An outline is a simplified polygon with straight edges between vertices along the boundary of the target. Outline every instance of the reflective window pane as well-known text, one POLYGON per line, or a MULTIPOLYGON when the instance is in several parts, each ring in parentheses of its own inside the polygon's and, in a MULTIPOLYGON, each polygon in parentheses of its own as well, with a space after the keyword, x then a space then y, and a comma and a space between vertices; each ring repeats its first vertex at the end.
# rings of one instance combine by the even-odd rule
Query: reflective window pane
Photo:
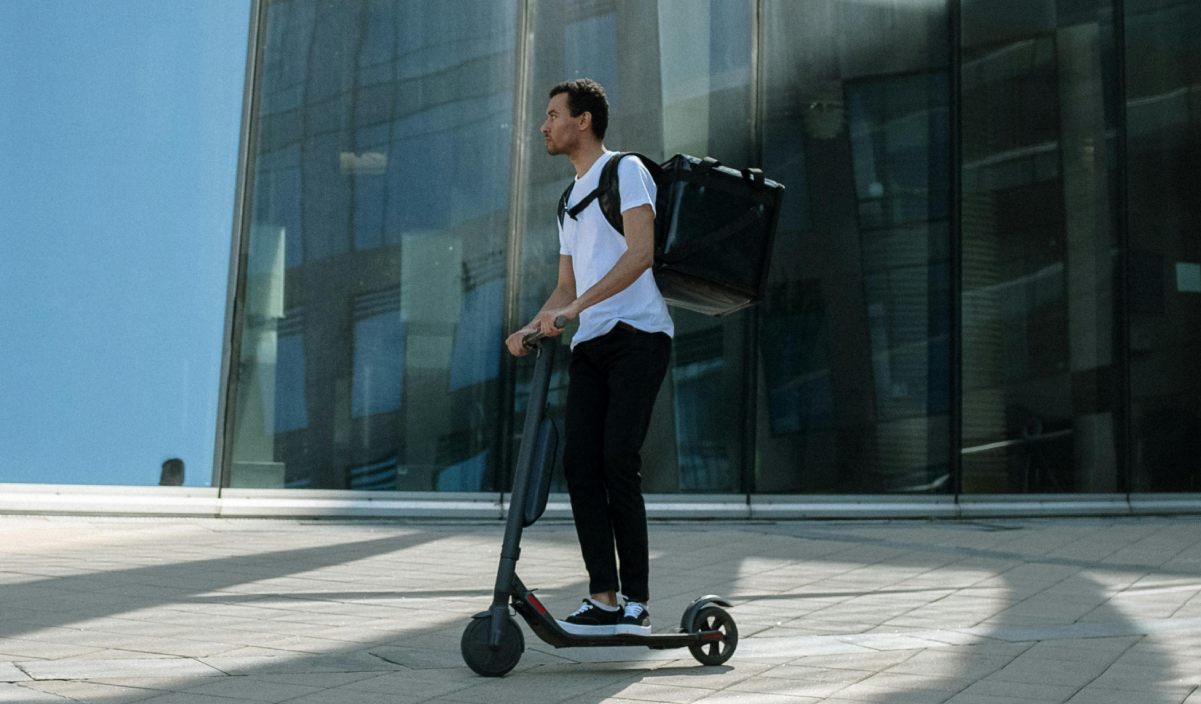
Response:
POLYGON ((1134 477, 1132 491, 1201 491, 1201 380, 1195 372, 1201 341, 1201 237, 1198 233, 1201 211, 1201 7, 1195 2, 1172 0, 1125 0, 1127 106, 1128 218, 1130 225, 1130 340, 1134 477))
POLYGON ((1118 486, 1116 413, 1119 375, 1115 354, 1116 232, 1114 214, 1114 113, 1105 109, 1114 98, 1113 30, 1109 2, 1082 3, 1065 0, 1026 0, 1004 3, 974 0, 962 4, 962 156, 963 488, 969 493, 1117 492, 1118 486))
MULTIPOLYGON (((751 150, 753 107, 751 84, 753 3, 748 0, 663 0, 633 3, 588 0, 540 1, 532 3, 534 18, 532 83, 527 105, 531 138, 543 120, 550 88, 564 79, 591 77, 605 86, 612 111, 605 146, 617 151, 636 151, 662 161, 676 153, 713 157, 737 167, 754 165, 751 150)), ((720 320, 672 308, 676 330, 672 365, 659 395, 643 455, 643 489, 648 492, 736 492, 744 489, 741 477, 746 448, 742 421, 748 360, 744 357, 748 323, 745 314, 720 320)), ((558 253, 555 205, 574 174, 566 158, 547 156, 538 140, 530 140, 524 189, 519 317, 525 322, 540 308, 556 282, 558 253)), ((558 413, 565 401, 567 352, 560 356, 551 399, 558 413)), ((531 364, 518 364, 517 414, 523 412, 531 364)))
POLYGON ((767 173, 787 186, 772 265, 768 299, 760 310, 758 343, 762 372, 758 387, 756 492, 834 493, 939 492, 949 491, 948 436, 948 276, 948 139, 947 18, 944 3, 936 0, 850 3, 833 0, 768 0, 764 16, 763 165, 767 173))
POLYGON ((0 3, 0 332, 0 482, 205 486, 211 484, 250 8, 250 0, 216 0, 184 3, 150 0, 98 3, 59 0, 5 0, 0 3))
POLYGON ((270 0, 266 3, 259 98, 255 112, 245 288, 229 482, 231 486, 390 490, 496 490, 499 438, 500 364, 514 94, 517 3, 486 0, 435 1, 373 0, 348 4, 329 0, 270 0))

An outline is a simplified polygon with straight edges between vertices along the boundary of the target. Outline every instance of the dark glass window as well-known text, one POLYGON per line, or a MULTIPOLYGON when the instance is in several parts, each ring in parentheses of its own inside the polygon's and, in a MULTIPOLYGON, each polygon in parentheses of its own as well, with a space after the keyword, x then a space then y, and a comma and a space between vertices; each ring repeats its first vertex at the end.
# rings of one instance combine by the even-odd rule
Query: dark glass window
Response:
POLYGON ((765 3, 763 55, 763 161, 766 172, 787 186, 772 266, 768 299, 759 312, 759 345, 763 375, 758 386, 757 492, 838 493, 941 492, 949 490, 948 435, 948 158, 947 14, 943 2, 846 3, 833 1, 801 3, 779 0, 765 3))
POLYGON ((1033 0, 1001 3, 973 0, 962 5, 962 220, 963 488, 967 493, 1110 492, 1118 490, 1116 403, 1119 390, 1115 345, 1116 235, 1113 190, 1113 113, 1105 108, 1112 99, 1115 80, 1110 3, 1033 0))
POLYGON ((1127 184, 1130 260, 1130 343, 1134 477, 1132 491, 1201 491, 1201 376, 1196 371, 1201 334, 1201 188, 1201 4, 1180 0, 1125 0, 1126 69, 1127 184))
POLYGON ((517 2, 466 0, 449 5, 435 0, 345 3, 328 0, 269 0, 266 4, 257 107, 254 113, 245 296, 242 310, 230 484, 236 486, 372 489, 498 489, 492 474, 501 441, 497 414, 484 411, 500 406, 500 328, 509 210, 517 2))

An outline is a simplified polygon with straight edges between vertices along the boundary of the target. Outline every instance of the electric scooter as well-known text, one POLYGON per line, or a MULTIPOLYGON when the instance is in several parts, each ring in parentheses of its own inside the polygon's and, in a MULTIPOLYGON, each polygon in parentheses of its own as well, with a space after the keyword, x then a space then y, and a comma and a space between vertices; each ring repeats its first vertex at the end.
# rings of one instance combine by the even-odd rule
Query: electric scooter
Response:
MULTIPOLYGON (((510 611, 510 607, 523 618, 536 636, 556 648, 580 647, 642 646, 652 649, 688 648, 695 659, 706 666, 722 665, 732 656, 737 646, 738 632, 735 622, 726 610, 732 605, 717 595, 707 595, 696 599, 684 610, 678 633, 579 635, 566 632, 515 573, 523 530, 537 521, 545 511, 558 440, 557 430, 545 411, 553 363, 559 343, 557 337, 544 337, 537 332, 525 336, 523 343, 537 355, 515 472, 514 481, 491 608, 473 616, 461 637, 461 653, 467 665, 480 676, 499 677, 505 675, 517 665, 525 648, 523 633, 510 611)), ((561 317, 555 320, 556 327, 563 328, 567 321, 561 317)))

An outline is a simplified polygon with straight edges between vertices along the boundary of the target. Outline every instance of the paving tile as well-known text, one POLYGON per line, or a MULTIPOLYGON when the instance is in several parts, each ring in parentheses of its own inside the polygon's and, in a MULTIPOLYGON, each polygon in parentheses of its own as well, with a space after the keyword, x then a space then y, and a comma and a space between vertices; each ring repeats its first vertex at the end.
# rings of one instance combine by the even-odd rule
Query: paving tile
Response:
POLYGON ((40 691, 16 684, 0 683, 0 702, 7 704, 61 704, 65 702, 78 701, 52 693, 40 691))
POLYGON ((815 697, 780 694, 750 693, 733 691, 725 691, 696 701, 705 704, 814 704, 818 702, 828 702, 832 700, 815 697))
POLYGON ((689 704, 712 694, 713 690, 696 687, 672 686, 643 682, 637 682, 620 688, 615 694, 619 695, 623 698, 646 702, 659 702, 685 704, 689 704))
POLYGON ((11 662, 0 662, 0 682, 20 682, 29 681, 30 677, 11 662))
POLYGON ((220 678, 210 678, 210 681, 188 689, 189 694, 226 697, 257 702, 281 702, 311 694, 320 693, 330 688, 326 686, 316 686, 287 683, 251 676, 229 676, 220 678))
POLYGON ((201 695, 184 692, 172 692, 164 694, 159 694, 153 697, 141 700, 138 704, 245 704, 246 700, 236 699, 206 695, 201 695))
POLYGON ((160 691, 112 685, 88 681, 59 680, 26 683, 24 686, 30 689, 62 697, 74 702, 118 702, 122 704, 137 702, 161 695, 160 691))
POLYGON ((1095 679, 1105 671, 1109 663, 1060 661, 1043 659, 1026 654, 999 670, 985 677, 984 682, 1036 683, 1047 685, 1058 685, 1079 688, 1084 686, 1095 679))
POLYGON ((1079 690, 1079 686, 1070 686, 990 680, 982 680, 971 685, 959 694, 982 695, 993 697, 1008 697, 1015 701, 1045 702, 1064 702, 1079 690))
POLYGON ((421 673, 406 670, 401 672, 395 672, 359 680, 341 685, 340 688, 345 690, 378 693, 402 693, 407 696, 422 698, 433 698, 445 695, 477 685, 480 680, 472 673, 454 673, 450 676, 441 678, 421 677, 421 673))
MULTIPOLYGON (((1100 686, 1090 686, 1083 689, 1070 699, 1066 704, 1130 704, 1135 700, 1132 692, 1124 690, 1116 690, 1102 685, 1100 686)), ((1137 699, 1138 704, 1181 704, 1184 700, 1181 695, 1154 691, 1146 691, 1138 694, 1137 699)))
POLYGON ((20 666, 35 680, 81 680, 109 678, 161 676, 180 677, 216 677, 225 674, 219 670, 196 660, 185 658, 132 658, 115 660, 69 660, 21 662, 20 666))

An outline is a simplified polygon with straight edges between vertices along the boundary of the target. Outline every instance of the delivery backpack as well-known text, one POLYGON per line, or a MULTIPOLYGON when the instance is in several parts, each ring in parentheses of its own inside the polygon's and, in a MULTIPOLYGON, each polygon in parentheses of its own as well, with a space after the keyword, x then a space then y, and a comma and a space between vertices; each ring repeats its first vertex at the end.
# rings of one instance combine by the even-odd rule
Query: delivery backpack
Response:
POLYGON ((595 200, 609 224, 624 237, 617 170, 620 159, 630 156, 641 159, 657 185, 655 229, 654 276, 667 304, 711 315, 724 315, 757 303, 763 297, 783 186, 766 178, 759 169, 734 170, 713 159, 677 155, 661 164, 638 153, 618 153, 603 166, 597 188, 568 210, 566 205, 574 184, 569 185, 558 203, 558 218, 561 225, 566 215, 574 219, 595 200))

